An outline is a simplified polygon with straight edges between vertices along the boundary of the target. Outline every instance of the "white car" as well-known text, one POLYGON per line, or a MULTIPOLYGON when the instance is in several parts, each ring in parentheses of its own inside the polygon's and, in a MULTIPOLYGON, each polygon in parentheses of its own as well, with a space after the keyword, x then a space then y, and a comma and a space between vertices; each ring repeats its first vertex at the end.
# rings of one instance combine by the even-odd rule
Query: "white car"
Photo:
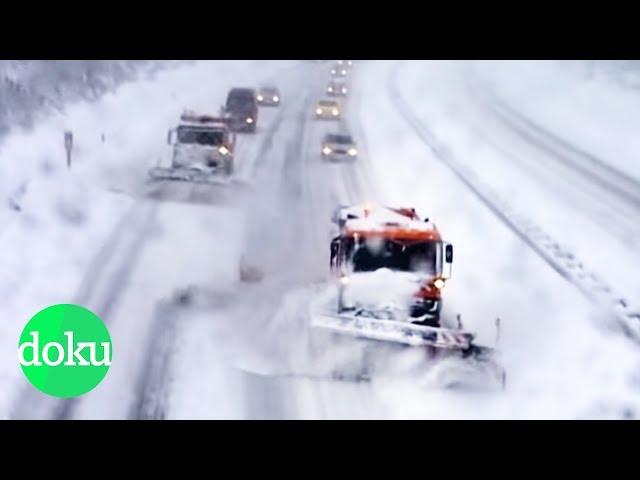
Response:
POLYGON ((348 69, 346 66, 340 65, 338 64, 333 67, 331 71, 331 75, 335 77, 346 77, 348 73, 348 69))
POLYGON ((328 134, 323 138, 322 151, 322 155, 325 160, 353 160, 357 158, 358 154, 357 146, 351 136, 346 134, 328 134))
POLYGON ((258 105, 263 106, 279 106, 282 98, 279 90, 275 87, 269 86, 265 86, 257 91, 256 98, 258 105))
POLYGON ((348 92, 347 86, 345 82, 331 81, 327 87, 327 94, 330 96, 346 96, 348 92))
POLYGON ((322 100, 317 103, 315 109, 315 115, 316 119, 322 119, 339 120, 342 114, 342 110, 340 105, 338 101, 332 100, 322 100))

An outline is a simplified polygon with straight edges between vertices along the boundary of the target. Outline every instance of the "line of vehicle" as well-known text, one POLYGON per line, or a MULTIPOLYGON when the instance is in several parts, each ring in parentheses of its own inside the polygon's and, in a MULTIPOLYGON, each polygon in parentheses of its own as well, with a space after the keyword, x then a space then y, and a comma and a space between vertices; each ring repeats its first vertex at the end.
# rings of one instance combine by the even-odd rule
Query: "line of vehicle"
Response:
MULTIPOLYGON (((340 181, 337 174, 344 175, 343 168, 337 171, 325 169, 320 156, 321 136, 326 123, 312 121, 311 101, 314 94, 322 94, 317 82, 310 82, 306 98, 299 113, 296 127, 291 133, 284 169, 283 181, 287 183, 283 199, 290 204, 288 215, 291 220, 285 233, 295 237, 299 246, 297 254, 301 257, 314 256, 314 262, 306 262, 296 267, 296 258, 283 249, 283 262, 294 262, 295 271, 290 280, 277 285, 278 291, 269 290, 264 303, 258 310, 268 310, 273 316, 278 310, 274 310, 292 290, 317 280, 324 273, 323 262, 315 262, 318 252, 324 252, 329 212, 334 204, 328 205, 333 200, 332 189, 341 187, 336 182, 340 181), (273 298, 279 299, 274 306, 273 298), (295 199, 295 204, 290 203, 295 199)), ((245 417, 251 419, 268 418, 273 419, 306 417, 306 412, 300 412, 293 396, 303 380, 306 387, 317 391, 315 383, 311 384, 296 371, 286 374, 292 378, 283 380, 281 371, 274 375, 252 372, 242 368, 240 372, 245 392, 245 417)), ((300 323, 308 320, 301 317, 292 321, 301 336, 304 329, 300 323)), ((276 318, 270 317, 267 329, 282 329, 276 318)), ((304 369, 303 365, 295 365, 293 369, 304 369)), ((296 342, 305 341, 296 337, 296 342)))
POLYGON ((415 113, 400 93, 396 82, 399 68, 395 68, 388 79, 388 90, 391 98, 400 114, 439 160, 488 208, 514 233, 520 238, 553 269, 566 280, 576 287, 583 295, 606 313, 608 318, 615 321, 626 334, 640 340, 640 313, 632 310, 625 299, 620 296, 597 274, 589 271, 581 261, 571 252, 564 248, 540 228, 519 212, 515 211, 508 201, 502 198, 488 185, 481 181, 461 163, 457 160, 452 152, 415 113))
MULTIPOLYGON (((154 327, 151 339, 146 346, 145 365, 142 369, 137 388, 137 401, 132 407, 129 418, 136 419, 153 419, 157 420, 166 418, 168 412, 167 398, 169 394, 169 381, 177 332, 176 320, 180 316, 179 305, 174 302, 182 297, 178 291, 176 297, 171 301, 163 302, 157 305, 154 314, 154 327)), ((278 132, 287 113, 298 103, 292 100, 288 105, 280 109, 277 115, 269 124, 260 143, 251 171, 245 173, 255 177, 267 166, 266 159, 274 145, 274 136, 278 132)), ((287 160, 296 161, 300 160, 298 155, 292 155, 289 150, 283 165, 283 173, 291 174, 294 166, 288 164, 287 160)), ((307 108, 308 100, 305 96, 303 100, 303 113, 307 108)), ((304 122, 299 122, 300 126, 304 129, 304 122)))

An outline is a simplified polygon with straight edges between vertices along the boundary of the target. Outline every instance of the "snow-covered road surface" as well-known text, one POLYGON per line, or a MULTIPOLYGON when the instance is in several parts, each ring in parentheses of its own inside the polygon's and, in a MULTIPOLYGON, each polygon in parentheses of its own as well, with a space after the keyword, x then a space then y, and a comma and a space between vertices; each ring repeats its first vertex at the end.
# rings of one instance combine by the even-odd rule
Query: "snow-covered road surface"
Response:
MULTIPOLYGON (((147 342, 156 303, 191 282, 207 282, 221 275, 223 282, 230 269, 237 276, 237 269, 227 249, 237 249, 241 235, 235 232, 243 226, 226 207, 217 215, 201 205, 230 204, 229 198, 241 196, 246 188, 240 188, 232 194, 221 188, 173 183, 149 184, 146 170, 156 162, 150 153, 160 142, 149 142, 149 152, 138 156, 127 140, 139 140, 127 130, 129 137, 106 147, 100 144, 95 147, 99 153, 93 166, 81 161, 61 187, 41 192, 32 188, 25 197, 23 215, 17 217, 15 229, 30 242, 23 246, 17 241, 10 248, 30 253, 36 252, 35 259, 47 265, 60 257, 60 270, 69 276, 52 285, 49 279, 25 278, 21 287, 25 291, 25 310, 31 312, 35 305, 77 301, 94 310, 107 322, 123 361, 111 371, 113 380, 99 386, 108 389, 112 382, 117 385, 115 397, 100 396, 97 390, 77 401, 58 401, 45 397, 24 382, 10 354, 13 336, 22 328, 19 323, 3 325, 9 332, 2 350, 7 358, 6 377, 7 395, 3 397, 3 414, 21 418, 39 418, 76 417, 97 397, 101 407, 91 410, 89 415, 119 418, 127 414, 134 382, 144 359, 142 352, 147 342), (43 227, 40 218, 49 211, 50 193, 59 204, 75 206, 82 221, 75 232, 63 223, 51 221, 57 229, 43 227), (73 250, 46 250, 42 256, 37 254, 39 248, 50 247, 51 240, 36 236, 42 230, 61 242, 76 242, 80 245, 77 272, 63 268, 65 260, 77 253, 73 250), (209 254, 210 247, 220 252, 222 268, 213 269, 205 260, 216 262, 209 254), (103 211, 95 211, 100 204, 87 194, 106 190, 98 199, 105 197, 103 211), (37 221, 23 225, 34 214, 37 221), (69 192, 64 192, 63 186, 76 186, 69 192), (29 235, 34 223, 40 229, 29 235), (225 241, 225 225, 230 237, 225 241), (32 198, 40 201, 34 207, 32 198), (112 179, 104 186, 105 177, 112 179), (108 193, 115 190, 125 193, 108 193)), ((195 105, 206 111, 223 102, 227 90, 237 81, 250 83, 261 77, 265 80, 292 67, 291 62, 273 62, 263 65, 239 62, 224 62, 218 66, 205 63, 179 72, 168 72, 162 88, 156 86, 156 92, 184 88, 185 79, 197 84, 217 73, 220 90, 183 89, 180 101, 184 105, 195 105), (227 75, 219 75, 226 68, 232 71, 227 75)), ((246 138, 238 152, 244 164, 239 162, 238 175, 239 180, 250 177, 263 143, 268 141, 279 115, 275 112, 265 112, 259 134, 252 138, 246 138)), ((118 99, 105 99, 103 103, 113 103, 111 114, 102 116, 105 105, 96 106, 97 118, 91 121, 126 122, 127 104, 134 92, 124 90, 118 99)), ((154 110, 167 118, 145 116, 145 120, 156 119, 156 136, 163 141, 166 137, 166 125, 173 126, 183 107, 172 105, 154 110)), ((54 182, 65 173, 54 173, 54 178, 36 182, 54 182)), ((165 145, 156 151, 165 156, 170 152, 165 145)), ((141 84, 136 88, 148 93, 149 85, 141 84)), ((48 139, 47 135, 35 132, 34 137, 48 139)), ((134 117, 130 125, 133 129, 140 121, 134 117)), ((81 107, 79 116, 88 122, 81 107)), ((35 151, 32 163, 40 161, 35 151)), ((19 267, 30 266, 24 259, 19 267)), ((10 305, 7 313, 15 314, 10 305)), ((50 273, 42 267, 40 273, 50 273)))
MULTIPOLYGON (((628 418, 640 415, 640 348, 614 325, 609 304, 595 301, 550 261, 491 205, 510 212, 519 223, 543 227, 542 246, 558 243, 599 277, 589 284, 608 284, 629 302, 628 314, 640 296, 635 202, 609 192, 559 158, 568 155, 547 138, 530 138, 526 124, 512 118, 517 114, 537 125, 512 91, 498 103, 489 87, 514 78, 463 62, 374 62, 356 63, 343 122, 315 122, 312 105, 322 96, 329 78, 327 65, 287 62, 256 66, 249 62, 223 63, 228 72, 223 80, 204 82, 217 69, 208 62, 182 68, 151 84, 128 87, 149 96, 150 112, 141 117, 158 119, 137 130, 137 122, 111 127, 106 146, 96 140, 82 148, 82 162, 75 177, 64 181, 76 194, 63 197, 60 216, 89 215, 101 205, 111 220, 91 231, 102 248, 86 249, 57 291, 31 279, 20 308, 12 306, 7 313, 27 318, 42 306, 68 298, 91 308, 107 322, 114 342, 114 363, 103 383, 85 396, 72 401, 50 400, 32 389, 16 371, 0 370, 0 381, 13 394, 0 399, 0 415, 22 418, 223 418, 227 419, 426 418, 628 418), (433 389, 433 372, 423 367, 424 358, 415 352, 381 351, 384 362, 403 367, 403 375, 375 375, 371 382, 337 381, 326 375, 333 365, 357 360, 360 350, 349 343, 319 353, 314 349, 309 330, 309 307, 314 289, 328 280, 329 241, 332 237, 331 214, 336 206, 366 201, 413 207, 433 220, 456 249, 454 275, 444 291, 446 322, 461 314, 466 329, 477 333, 481 344, 495 343, 495 318, 502 319, 501 360, 509 373, 506 392, 476 393, 433 389), (164 133, 175 122, 177 107, 151 108, 153 93, 190 86, 192 108, 216 106, 231 85, 258 83, 263 78, 278 84, 284 95, 281 109, 262 109, 258 135, 239 137, 239 185, 213 186, 172 183, 147 185, 146 171, 162 153, 164 133), (325 132, 350 130, 358 143, 360 155, 354 163, 326 163, 319 153, 325 132), (248 265, 263 274, 256 283, 242 281, 240 271, 248 265), (465 172, 466 183, 442 158, 443 153, 465 172), (69 213, 69 206, 84 200, 92 208, 69 213), (480 185, 492 195, 488 203, 472 187, 480 185)), ((17 244, 25 235, 35 248, 44 248, 51 240, 37 241, 27 234, 23 215, 7 230, 17 244)), ((77 118, 83 119, 120 103, 114 98, 97 107, 83 106, 77 118)), ((53 219, 39 228, 68 242, 68 226, 58 227, 53 219)), ((25 259, 3 265, 3 275, 27 264, 25 259)), ((17 338, 22 322, 11 327, 0 325, 10 338, 17 338)), ((3 361, 11 360, 13 341, 3 341, 3 361)), ((55 124, 34 135, 53 141, 55 124)), ((42 274, 49 264, 31 266, 32 275, 42 274)), ((34 212, 27 194, 24 206, 26 213, 34 212)), ((628 198, 638 195, 629 179, 628 198)), ((0 284, 9 293, 16 280, 0 284)), ((574 153, 571 162, 588 162, 574 153)))

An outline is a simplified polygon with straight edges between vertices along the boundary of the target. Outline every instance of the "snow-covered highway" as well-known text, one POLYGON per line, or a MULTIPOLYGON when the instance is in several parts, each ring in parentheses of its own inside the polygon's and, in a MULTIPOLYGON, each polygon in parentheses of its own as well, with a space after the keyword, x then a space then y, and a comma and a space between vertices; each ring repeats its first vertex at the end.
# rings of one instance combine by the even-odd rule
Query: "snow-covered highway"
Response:
MULTIPOLYGON (((32 132, 9 132, 0 146, 0 156, 9 173, 0 185, 5 196, 26 185, 18 210, 0 214, 0 292, 4 301, 0 335, 0 418, 159 419, 539 418, 632 418, 640 415, 640 347, 632 334, 640 297, 637 175, 634 168, 609 160, 616 131, 598 130, 610 140, 583 145, 583 132, 567 123, 565 131, 520 93, 525 89, 544 101, 538 76, 520 76, 520 69, 540 69, 570 86, 583 77, 561 64, 496 65, 480 62, 357 61, 349 78, 350 91, 340 123, 313 120, 314 102, 324 97, 331 64, 287 61, 198 62, 180 65, 147 79, 129 83, 99 100, 71 105, 65 113, 42 120, 32 132), (495 345, 495 320, 501 319, 500 358, 509 375, 505 392, 472 392, 436 389, 435 373, 416 352, 380 351, 384 362, 402 373, 377 375, 367 382, 332 379, 326 372, 358 355, 345 346, 318 351, 310 337, 309 316, 313 293, 331 278, 328 266, 334 207, 363 202, 412 207, 432 219, 456 249, 453 277, 444 291, 444 321, 453 323, 457 314, 483 344, 495 345), (69 401, 46 397, 26 382, 15 359, 16 340, 27 319, 46 305, 67 302, 83 304, 105 319, 114 341, 114 362, 105 380, 87 395, 69 401), (183 108, 216 111, 230 87, 276 83, 283 96, 281 108, 261 108, 257 135, 239 135, 237 181, 225 185, 149 184, 146 171, 170 154, 165 140, 183 108), (325 163, 320 152, 323 135, 334 130, 349 131, 358 142, 359 158, 351 163, 325 163), (60 131, 73 128, 79 143, 78 165, 68 172, 60 167, 60 131), (241 274, 247 266, 261 273, 260 281, 246 281, 241 274)), ((595 78, 590 91, 615 98, 634 95, 595 78)), ((566 100, 558 106, 576 124, 585 113, 566 100)))

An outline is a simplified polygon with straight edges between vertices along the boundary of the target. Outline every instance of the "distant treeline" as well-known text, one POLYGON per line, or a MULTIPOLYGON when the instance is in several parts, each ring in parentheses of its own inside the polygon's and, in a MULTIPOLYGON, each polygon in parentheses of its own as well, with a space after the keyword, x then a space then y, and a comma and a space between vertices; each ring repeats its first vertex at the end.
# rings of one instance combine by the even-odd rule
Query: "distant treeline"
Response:
POLYGON ((149 75, 173 62, 130 60, 1 60, 0 64, 0 134, 13 126, 30 127, 37 116, 55 111, 60 111, 70 102, 81 100, 95 100, 105 93, 113 90, 121 83, 134 80, 141 75, 149 75))

